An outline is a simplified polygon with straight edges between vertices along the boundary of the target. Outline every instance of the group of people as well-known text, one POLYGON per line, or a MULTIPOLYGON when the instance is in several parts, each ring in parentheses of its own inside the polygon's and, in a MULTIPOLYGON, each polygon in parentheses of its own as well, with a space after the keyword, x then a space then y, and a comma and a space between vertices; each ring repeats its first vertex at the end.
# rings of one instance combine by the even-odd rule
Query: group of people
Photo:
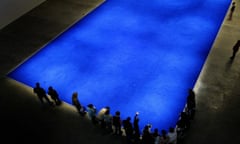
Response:
POLYGON ((38 81, 35 85, 34 89, 33 87, 33 92, 37 95, 41 103, 43 104, 45 100, 49 105, 53 106, 56 105, 60 105, 61 103, 61 101, 57 92, 52 86, 49 86, 47 91, 47 93, 45 89, 41 87, 39 82, 38 81), (51 100, 49 99, 48 95, 50 96, 51 100))
MULTIPOLYGON (((161 134, 156 127, 153 132, 151 129, 153 127, 149 124, 146 125, 143 130, 140 130, 139 123, 140 119, 139 118, 139 112, 136 112, 136 113, 133 118, 133 123, 131 117, 127 117, 126 119, 122 119, 120 111, 116 111, 113 116, 110 111, 110 107, 108 106, 105 107, 101 109, 97 112, 97 111, 96 107, 92 104, 88 104, 86 108, 80 104, 81 105, 79 108, 79 102, 78 100, 78 105, 75 105, 75 106, 77 110, 82 116, 86 116, 91 120, 94 125, 98 125, 107 132, 117 136, 125 136, 126 138, 126 143, 129 144, 176 144, 177 142, 177 133, 176 128, 171 127, 170 126, 169 131, 163 130, 161 130, 161 134)), ((71 96, 75 98, 77 94, 76 95, 76 92, 71 96)))
MULTIPOLYGON (((160 131, 156 127, 152 132, 152 125, 148 124, 140 131, 139 124, 139 112, 136 112, 133 118, 133 123, 131 117, 126 117, 128 118, 122 120, 120 111, 116 111, 112 116, 109 105, 97 111, 97 108, 92 104, 88 104, 86 107, 81 104, 78 97, 78 93, 74 92, 72 95, 72 104, 76 109, 78 113, 82 116, 87 116, 91 120, 94 125, 98 125, 105 130, 110 133, 121 136, 125 134, 126 138, 127 144, 177 144, 177 142, 184 138, 185 132, 190 128, 190 122, 194 117, 196 105, 195 100, 195 94, 193 90, 189 89, 188 93, 186 106, 184 110, 180 115, 175 127, 169 127, 168 131, 164 129, 160 131)), ((33 90, 39 98, 41 103, 47 102, 51 105, 60 105, 61 101, 56 90, 50 85, 47 92, 39 85, 41 84, 37 82, 33 90), (52 101, 48 98, 47 93, 51 97, 52 101)))
POLYGON ((186 131, 190 128, 191 120, 195 119, 194 118, 195 113, 196 109, 196 105, 195 92, 191 89, 189 89, 188 92, 187 100, 186 105, 184 109, 180 114, 179 119, 177 122, 176 126, 177 136, 178 141, 182 141, 186 134, 186 131))
POLYGON ((139 112, 137 112, 133 118, 133 123, 131 117, 127 117, 126 119, 122 119, 120 111, 116 111, 113 116, 111 114, 109 105, 97 111, 96 107, 92 104, 88 104, 86 108, 82 105, 81 105, 79 101, 77 92, 72 93, 72 103, 76 108, 79 113, 83 116, 87 115, 87 117, 91 120, 93 124, 97 124, 99 125, 108 132, 118 136, 126 135, 127 144, 176 144, 177 142, 182 140, 185 135, 185 132, 189 129, 191 120, 194 118, 196 105, 195 98, 195 92, 191 89, 189 89, 187 99, 186 106, 183 111, 180 115, 176 127, 170 127, 168 131, 164 130, 159 131, 156 127, 152 132, 152 125, 148 124, 145 126, 143 130, 140 130, 139 125, 139 112))

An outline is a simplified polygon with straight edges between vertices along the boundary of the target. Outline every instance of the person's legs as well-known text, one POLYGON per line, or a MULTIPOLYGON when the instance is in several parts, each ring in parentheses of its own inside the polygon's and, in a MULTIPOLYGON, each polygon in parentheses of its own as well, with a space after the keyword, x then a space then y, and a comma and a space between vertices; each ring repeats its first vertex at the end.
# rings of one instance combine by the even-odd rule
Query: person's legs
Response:
POLYGON ((43 98, 42 96, 38 96, 39 99, 42 104, 44 103, 43 98))
POLYGON ((42 97, 46 98, 44 99, 50 104, 48 105, 53 105, 53 104, 46 95, 42 97))
POLYGON ((119 126, 116 126, 116 134, 118 135, 122 135, 121 126, 117 125, 119 126))
POLYGON ((237 51, 233 51, 233 53, 231 57, 229 58, 233 60, 235 58, 236 52, 237 51))

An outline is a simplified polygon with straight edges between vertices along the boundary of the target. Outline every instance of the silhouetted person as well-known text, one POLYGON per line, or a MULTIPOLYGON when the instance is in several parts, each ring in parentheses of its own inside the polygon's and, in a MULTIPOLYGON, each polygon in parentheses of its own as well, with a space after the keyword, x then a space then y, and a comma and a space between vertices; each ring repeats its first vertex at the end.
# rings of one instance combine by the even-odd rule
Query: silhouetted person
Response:
POLYGON ((33 93, 34 91, 35 95, 36 93, 39 99, 42 104, 44 103, 44 98, 48 103, 49 105, 53 105, 53 104, 49 99, 46 94, 46 91, 41 87, 39 82, 38 81, 33 89, 33 93))
POLYGON ((98 120, 97 121, 96 114, 97 110, 95 106, 93 104, 89 104, 88 106, 87 104, 87 112, 89 117, 93 124, 97 124, 98 120))
POLYGON ((110 109, 107 109, 103 116, 103 120, 105 124, 105 127, 108 132, 112 132, 113 131, 112 128, 112 120, 113 118, 111 114, 110 113, 110 109))
POLYGON ((120 111, 116 111, 114 116, 113 117, 113 125, 115 129, 115 130, 114 134, 117 135, 122 135, 121 126, 122 121, 121 123, 120 111))
POLYGON ((134 138, 135 142, 138 142, 140 137, 139 121, 139 114, 137 111, 134 117, 133 128, 134 126, 134 138))
POLYGON ((173 127, 170 127, 169 130, 168 134, 167 134, 169 138, 168 144, 177 144, 177 133, 173 127))
POLYGON ((240 40, 238 40, 235 45, 234 45, 232 49, 233 51, 232 56, 230 58, 232 61, 235 57, 235 56, 239 49, 240 44, 240 40))
POLYGON ((191 119, 193 119, 193 118, 195 114, 196 103, 195 100, 195 92, 191 89, 188 90, 187 103, 187 111, 191 119))
POLYGON ((107 107, 103 107, 102 110, 101 108, 97 115, 97 118, 100 123, 101 127, 104 128, 106 127, 106 124, 104 120, 104 116, 107 111, 110 111, 110 107, 109 106, 105 106, 107 107))
POLYGON ((176 126, 177 130, 176 128, 177 136, 177 140, 178 142, 182 142, 185 136, 186 128, 186 122, 184 121, 185 120, 180 118, 177 122, 176 126))
POLYGON ((168 144, 169 138, 167 134, 167 131, 163 129, 162 131, 161 129, 160 143, 161 144, 168 144))
POLYGON ((60 105, 61 103, 61 99, 60 101, 59 96, 56 90, 52 88, 54 87, 50 86, 49 86, 48 90, 48 94, 54 101, 56 105, 60 105))
POLYGON ((160 135, 158 129, 159 128, 155 128, 153 133, 152 134, 152 135, 154 139, 154 144, 159 144, 160 142, 160 135))
POLYGON ((124 120, 123 123, 123 127, 125 131, 127 140, 127 144, 132 144, 133 136, 133 126, 131 122, 131 118, 130 117, 126 117, 128 118, 124 120))
POLYGON ((143 130, 142 139, 142 144, 154 144, 154 138, 150 131, 151 125, 150 126, 149 124, 145 126, 143 130))
POLYGON ((76 92, 75 91, 72 95, 72 103, 75 107, 79 113, 80 114, 83 116, 86 114, 86 110, 85 109, 80 103, 78 99, 78 93, 76 92))
POLYGON ((229 15, 228 20, 232 20, 232 16, 235 10, 236 5, 235 4, 237 3, 233 2, 231 8, 230 7, 230 11, 229 15))
POLYGON ((180 120, 179 121, 180 125, 182 125, 184 129, 184 131, 188 130, 190 127, 190 115, 189 117, 188 113, 184 112, 181 112, 180 116, 180 120))

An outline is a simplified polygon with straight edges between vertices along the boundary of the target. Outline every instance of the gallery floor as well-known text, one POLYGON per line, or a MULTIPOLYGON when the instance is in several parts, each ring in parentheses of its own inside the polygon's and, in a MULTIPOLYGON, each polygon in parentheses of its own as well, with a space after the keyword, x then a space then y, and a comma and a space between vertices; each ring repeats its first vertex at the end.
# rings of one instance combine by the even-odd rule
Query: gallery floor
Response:
MULTIPOLYGON (((87 119, 80 117, 73 107, 65 103, 59 107, 40 106, 39 101, 33 93, 31 88, 6 77, 7 73, 46 44, 49 41, 53 39, 67 28, 105 1, 101 0, 80 1, 74 0, 48 0, 39 6, 12 23, 0 31, 0 44, 1 48, 0 59, 1 66, 0 73, 0 90, 1 94, 0 99, 1 130, 3 131, 2 140, 11 143, 57 143, 61 144, 70 143, 95 144, 99 143, 106 144, 124 144, 124 138, 106 134, 98 127, 92 125, 87 119)), ((238 136, 239 125, 238 123, 240 119, 238 103, 240 101, 239 94, 240 65, 238 54, 233 62, 229 58, 232 53, 232 47, 240 35, 239 30, 240 18, 238 5, 240 2, 237 0, 237 7, 235 12, 231 21, 227 20, 227 14, 196 84, 194 88, 197 97, 197 108, 196 115, 184 140, 184 144, 216 143, 221 144, 230 143, 236 143, 238 136)))

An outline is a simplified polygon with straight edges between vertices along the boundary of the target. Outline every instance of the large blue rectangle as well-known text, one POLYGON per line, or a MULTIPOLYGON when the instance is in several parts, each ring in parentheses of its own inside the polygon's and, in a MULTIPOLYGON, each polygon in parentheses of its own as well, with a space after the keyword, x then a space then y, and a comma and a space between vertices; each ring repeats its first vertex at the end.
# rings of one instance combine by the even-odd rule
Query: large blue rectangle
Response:
POLYGON ((122 120, 129 116, 133 117, 136 111, 140 112, 140 123, 141 127, 148 123, 152 124, 154 128, 165 129, 176 124, 179 114, 183 109, 186 101, 187 93, 189 88, 193 88, 227 11, 231 0, 122 0, 107 0, 104 4, 56 38, 13 71, 7 75, 14 79, 32 87, 38 82, 45 88, 51 85, 59 92, 60 98, 71 104, 71 97, 73 92, 78 92, 80 102, 84 105, 92 103, 99 109, 106 106, 110 106, 112 115, 117 110, 121 111, 122 120))

